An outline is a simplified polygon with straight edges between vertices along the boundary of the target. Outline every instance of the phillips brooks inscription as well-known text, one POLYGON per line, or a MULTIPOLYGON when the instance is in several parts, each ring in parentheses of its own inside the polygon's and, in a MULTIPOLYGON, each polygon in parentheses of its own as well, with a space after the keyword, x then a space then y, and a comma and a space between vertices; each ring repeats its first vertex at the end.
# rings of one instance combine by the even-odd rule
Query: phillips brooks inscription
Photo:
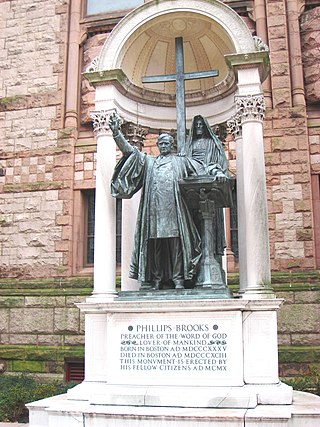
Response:
POLYGON ((220 371, 227 372, 228 336, 227 332, 219 332, 219 325, 205 323, 203 324, 180 324, 172 325, 168 324, 160 325, 128 325, 128 333, 121 333, 120 370, 155 371, 220 371))
POLYGON ((143 385, 156 385, 173 384, 180 385, 195 384, 211 385, 214 380, 215 385, 243 384, 242 373, 238 370, 242 360, 241 344, 242 340, 242 330, 241 315, 236 311, 210 313, 206 315, 196 315, 190 312, 187 320, 184 312, 167 315, 164 320, 157 313, 131 314, 130 318, 120 313, 116 315, 110 320, 115 327, 110 328, 108 336, 108 342, 112 343, 112 350, 109 354, 107 363, 110 368, 110 382, 116 377, 117 383, 143 385))

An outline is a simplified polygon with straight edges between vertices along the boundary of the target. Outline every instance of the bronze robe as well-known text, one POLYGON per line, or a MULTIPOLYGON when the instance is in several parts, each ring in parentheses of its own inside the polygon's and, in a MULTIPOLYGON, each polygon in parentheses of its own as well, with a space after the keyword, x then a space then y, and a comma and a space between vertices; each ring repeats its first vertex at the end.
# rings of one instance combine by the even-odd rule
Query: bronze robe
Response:
POLYGON ((115 170, 111 185, 112 196, 119 198, 129 198, 142 188, 142 192, 138 214, 129 276, 142 282, 148 282, 151 278, 148 269, 148 259, 150 255, 148 249, 148 242, 150 238, 180 237, 181 241, 183 260, 184 280, 191 280, 195 274, 197 265, 201 256, 200 236, 180 192, 178 180, 188 176, 204 174, 203 165, 197 161, 184 156, 169 155, 164 158, 149 156, 134 149, 134 151, 120 160, 115 170), (166 171, 159 182, 157 178, 157 168, 162 161, 166 171), (170 193, 170 210, 166 212, 166 200, 160 200, 168 193, 170 193), (161 221, 159 222, 155 213, 157 209, 161 215, 161 221), (163 187, 164 181, 167 181, 165 191, 163 187), (159 194, 156 188, 160 185, 159 194))

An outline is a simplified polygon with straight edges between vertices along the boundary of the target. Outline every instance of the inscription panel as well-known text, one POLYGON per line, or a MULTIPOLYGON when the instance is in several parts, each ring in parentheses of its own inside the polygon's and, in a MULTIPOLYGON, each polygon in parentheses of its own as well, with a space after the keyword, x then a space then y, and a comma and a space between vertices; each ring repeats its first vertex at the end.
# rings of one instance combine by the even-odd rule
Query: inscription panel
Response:
POLYGON ((243 385, 242 325, 240 312, 218 312, 202 314, 196 313, 190 313, 162 314, 133 314, 129 316, 115 313, 108 323, 108 348, 113 348, 109 353, 108 371, 111 382, 126 384, 161 385, 167 384, 186 385, 243 385))

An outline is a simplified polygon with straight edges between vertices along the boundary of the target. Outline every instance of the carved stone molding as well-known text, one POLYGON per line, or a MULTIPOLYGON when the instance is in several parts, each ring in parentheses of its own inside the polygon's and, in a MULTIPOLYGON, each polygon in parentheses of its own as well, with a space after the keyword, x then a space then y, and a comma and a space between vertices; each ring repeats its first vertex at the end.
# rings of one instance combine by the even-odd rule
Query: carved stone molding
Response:
POLYGON ((265 114, 265 107, 264 96, 261 94, 257 95, 237 96, 235 98, 237 114, 240 114, 241 118, 241 123, 249 120, 260 121, 264 120, 265 114))
POLYGON ((131 122, 124 122, 122 126, 121 125, 121 129, 124 135, 130 144, 136 147, 140 150, 142 149, 144 145, 144 141, 148 133, 148 129, 144 128, 141 126, 137 124, 135 124, 131 122))
POLYGON ((95 57, 91 62, 88 67, 87 67, 85 71, 88 73, 89 72, 96 72, 98 67, 99 57, 95 57))
POLYGON ((256 50, 259 51, 269 51, 269 47, 265 44, 261 38, 257 36, 253 36, 253 38, 256 50))

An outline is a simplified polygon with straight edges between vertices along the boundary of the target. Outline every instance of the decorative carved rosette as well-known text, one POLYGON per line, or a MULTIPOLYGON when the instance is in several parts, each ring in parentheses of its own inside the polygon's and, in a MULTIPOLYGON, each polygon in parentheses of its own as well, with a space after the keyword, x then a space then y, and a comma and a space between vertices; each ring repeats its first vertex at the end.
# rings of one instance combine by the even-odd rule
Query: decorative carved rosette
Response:
POLYGON ((145 139, 147 134, 148 134, 148 129, 144 128, 137 124, 135 124, 131 122, 124 122, 122 126, 121 125, 121 129, 124 135, 130 144, 136 147, 140 150, 143 148, 145 139))

